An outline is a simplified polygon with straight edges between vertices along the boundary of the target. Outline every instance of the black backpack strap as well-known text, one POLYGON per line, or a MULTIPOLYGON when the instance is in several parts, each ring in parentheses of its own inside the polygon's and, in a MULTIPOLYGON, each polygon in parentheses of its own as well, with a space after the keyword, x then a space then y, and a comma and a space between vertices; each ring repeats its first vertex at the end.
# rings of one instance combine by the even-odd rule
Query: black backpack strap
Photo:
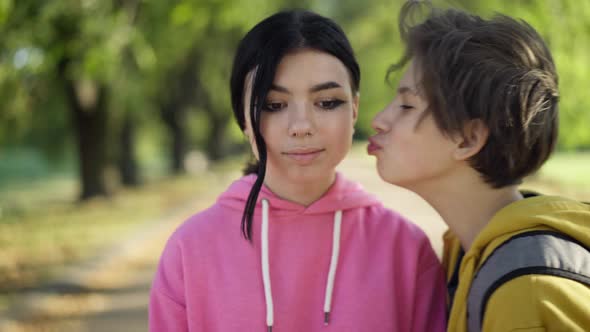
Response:
MULTIPOLYGON (((452 308, 454 301, 456 291, 458 287, 459 282, 460 266, 465 253, 463 249, 461 248, 455 265, 453 273, 450 279, 447 284, 447 292, 449 300, 448 308, 452 308)), ((447 315, 450 315, 450 310, 448 310, 447 315)))
POLYGON ((471 285, 467 301, 467 323, 469 332, 481 331, 486 305, 493 292, 503 284, 517 277, 531 274, 552 275, 566 278, 577 281, 590 286, 590 250, 574 239, 561 233, 548 231, 532 231, 519 234, 509 239, 493 251, 476 274, 471 285))

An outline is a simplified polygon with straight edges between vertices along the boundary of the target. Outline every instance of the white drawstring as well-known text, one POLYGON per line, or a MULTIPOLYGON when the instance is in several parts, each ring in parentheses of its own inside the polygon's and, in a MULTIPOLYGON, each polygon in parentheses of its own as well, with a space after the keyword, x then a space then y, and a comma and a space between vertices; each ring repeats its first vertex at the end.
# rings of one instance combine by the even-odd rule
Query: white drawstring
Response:
MULTIPOLYGON (((261 240, 262 272, 265 296, 266 308, 266 317, 267 331, 272 332, 274 321, 274 310, 271 286, 269 267, 268 229, 269 225, 269 205, 268 200, 262 198, 262 219, 261 240)), ((324 308, 324 324, 327 325, 329 324, 334 283, 338 262, 340 247, 341 221, 343 212, 339 210, 335 212, 334 220, 332 250, 329 273, 326 288, 324 308)))
POLYGON ((262 199, 262 220, 261 241, 262 263, 262 272, 265 296, 266 308, 266 321, 268 329, 268 332, 272 332, 272 328, 274 320, 274 312, 270 278, 269 267, 268 233, 268 213, 269 207, 267 199, 262 199))
POLYGON ((324 324, 327 325, 329 324, 333 291, 334 283, 338 262, 340 247, 341 220, 342 216, 342 211, 338 210, 335 214, 334 219, 333 235, 332 244, 332 252, 326 290, 324 308, 324 324))

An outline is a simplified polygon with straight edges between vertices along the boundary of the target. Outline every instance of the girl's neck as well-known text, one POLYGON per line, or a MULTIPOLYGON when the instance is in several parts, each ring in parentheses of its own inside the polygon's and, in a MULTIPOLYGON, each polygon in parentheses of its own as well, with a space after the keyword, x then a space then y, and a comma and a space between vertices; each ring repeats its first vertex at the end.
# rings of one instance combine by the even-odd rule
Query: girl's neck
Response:
POLYGON ((267 171, 264 183, 274 194, 281 198, 307 207, 324 195, 327 192, 334 182, 336 177, 336 172, 334 171, 330 174, 315 178, 313 180, 297 179, 292 179, 285 176, 277 176, 267 171))

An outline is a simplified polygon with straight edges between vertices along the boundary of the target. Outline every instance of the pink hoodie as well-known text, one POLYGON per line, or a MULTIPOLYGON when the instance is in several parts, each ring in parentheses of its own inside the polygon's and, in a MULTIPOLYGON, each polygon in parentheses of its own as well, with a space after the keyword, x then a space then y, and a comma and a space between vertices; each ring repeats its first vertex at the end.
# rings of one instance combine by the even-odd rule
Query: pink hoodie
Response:
POLYGON ((444 331, 446 290, 443 272, 426 236, 420 229, 386 208, 357 184, 349 181, 338 174, 335 182, 326 194, 308 207, 280 199, 263 185, 253 220, 253 242, 248 242, 241 236, 240 223, 247 196, 255 179, 254 175, 246 176, 234 182, 212 207, 191 217, 169 238, 152 285, 149 311, 150 331, 164 332, 197 331, 267 331, 267 322, 275 332, 300 331, 430 331, 444 331), (264 237, 261 222, 264 209, 268 234, 264 237), (330 311, 329 324, 325 326, 325 311, 330 311), (342 211, 341 227, 337 221, 338 210, 342 211), (261 241, 268 243, 265 250, 261 250, 261 241), (264 200, 267 207, 263 209, 260 202, 264 200))

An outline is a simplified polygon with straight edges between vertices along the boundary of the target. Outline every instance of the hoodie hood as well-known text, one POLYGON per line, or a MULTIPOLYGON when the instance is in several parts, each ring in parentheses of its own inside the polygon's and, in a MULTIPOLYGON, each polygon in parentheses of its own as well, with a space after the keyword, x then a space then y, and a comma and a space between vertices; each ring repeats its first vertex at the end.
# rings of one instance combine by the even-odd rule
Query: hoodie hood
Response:
MULTIPOLYGON (((267 331, 271 332, 274 324, 274 304, 270 274, 269 229, 269 222, 270 218, 297 216, 303 215, 307 216, 328 214, 332 216, 333 220, 332 248, 329 271, 326 282, 324 301, 324 324, 329 325, 331 309, 333 290, 339 258, 342 217, 344 211, 373 205, 380 204, 375 197, 365 192, 359 184, 347 180, 337 172, 334 183, 320 198, 307 207, 300 204, 282 199, 274 194, 267 186, 263 185, 259 194, 257 205, 261 209, 255 209, 255 217, 261 219, 261 269, 265 296, 267 331)), ((218 204, 242 213, 244 209, 249 194, 256 179, 256 175, 248 175, 234 182, 226 192, 222 194, 218 200, 218 204)))
MULTIPOLYGON (((285 200, 279 197, 275 194, 265 185, 263 185, 259 194, 257 201, 258 205, 264 198, 272 203, 270 205, 272 216, 281 217, 295 215, 308 215, 317 214, 334 213, 338 210, 346 211, 347 210, 381 204, 376 197, 366 192, 360 184, 351 181, 344 178, 340 173, 336 173, 335 181, 324 195, 307 207, 300 204, 285 200)), ((243 177, 234 182, 218 199, 218 203, 226 207, 243 212, 250 191, 257 177, 256 175, 252 174, 243 177)), ((254 215, 260 214, 257 208, 254 215)))
MULTIPOLYGON (((512 203, 497 212, 484 229, 476 238, 462 260, 459 270, 460 281, 455 294, 450 316, 448 330, 460 332, 467 331, 467 298, 472 281, 477 270, 486 259, 497 247, 513 236, 524 232, 536 230, 546 230, 555 231, 565 234, 590 247, 590 205, 566 198, 551 196, 535 196, 512 203)), ((460 248, 459 239, 448 231, 445 235, 445 257, 448 277, 451 276, 458 259, 460 248)))
POLYGON ((480 252, 497 239, 533 229, 550 229, 567 235, 590 247, 590 205, 566 198, 553 196, 534 196, 513 203, 505 207, 498 212, 475 240, 468 253, 480 252))

